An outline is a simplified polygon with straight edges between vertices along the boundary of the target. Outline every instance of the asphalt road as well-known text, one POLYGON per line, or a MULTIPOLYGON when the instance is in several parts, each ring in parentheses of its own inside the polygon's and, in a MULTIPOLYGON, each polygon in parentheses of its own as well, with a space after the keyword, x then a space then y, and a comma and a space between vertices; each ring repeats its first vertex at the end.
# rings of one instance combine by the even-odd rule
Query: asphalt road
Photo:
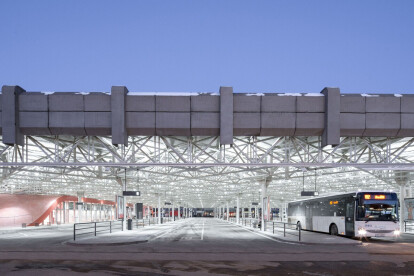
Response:
POLYGON ((359 245, 305 245, 282 241, 217 219, 194 218, 172 223, 141 229, 137 231, 130 231, 130 235, 141 235, 148 238, 148 242, 144 243, 118 246, 72 246, 65 243, 72 238, 72 228, 48 229, 8 234, 0 235, 0 275, 69 275, 80 273, 91 275, 356 275, 414 275, 414 240, 409 237, 397 241, 381 240, 372 240, 359 245))

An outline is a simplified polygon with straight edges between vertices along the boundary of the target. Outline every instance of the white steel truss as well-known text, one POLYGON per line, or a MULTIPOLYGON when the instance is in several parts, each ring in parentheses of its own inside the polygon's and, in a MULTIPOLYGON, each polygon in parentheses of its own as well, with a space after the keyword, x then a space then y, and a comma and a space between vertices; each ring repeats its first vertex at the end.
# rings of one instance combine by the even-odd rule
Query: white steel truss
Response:
POLYGON ((272 175, 272 181, 268 189, 272 199, 284 201, 296 198, 302 189, 313 189, 315 185, 320 192, 343 191, 361 188, 396 189, 393 170, 411 171, 414 167, 414 138, 354 137, 341 138, 339 146, 322 148, 320 137, 234 137, 234 144, 230 146, 219 145, 219 137, 175 137, 153 136, 129 137, 128 146, 112 146, 110 137, 36 136, 25 136, 25 146, 8 146, 0 144, 0 166, 2 173, 0 192, 61 193, 74 194, 78 191, 84 191, 91 196, 110 199, 121 192, 123 180, 127 179, 127 186, 133 189, 140 189, 143 195, 138 201, 155 205, 156 195, 162 194, 165 200, 200 207, 218 206, 222 202, 235 200, 236 194, 241 194, 242 205, 257 200, 261 180, 272 175))

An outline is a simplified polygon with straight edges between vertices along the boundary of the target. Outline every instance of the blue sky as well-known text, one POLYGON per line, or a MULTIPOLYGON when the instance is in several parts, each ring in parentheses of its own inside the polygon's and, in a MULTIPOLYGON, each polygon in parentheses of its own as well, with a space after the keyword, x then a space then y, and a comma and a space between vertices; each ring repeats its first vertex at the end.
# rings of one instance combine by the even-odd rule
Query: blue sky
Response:
POLYGON ((109 91, 112 85, 126 85, 130 91, 191 91, 216 92, 221 85, 233 86, 236 92, 318 92, 325 86, 340 87, 343 93, 414 93, 414 1, 369 1, 336 1, 332 0, 276 1, 191 0, 187 1, 106 1, 102 0, 74 1, 35 1, 1 0, 0 5, 0 85, 17 84, 29 91, 109 91))

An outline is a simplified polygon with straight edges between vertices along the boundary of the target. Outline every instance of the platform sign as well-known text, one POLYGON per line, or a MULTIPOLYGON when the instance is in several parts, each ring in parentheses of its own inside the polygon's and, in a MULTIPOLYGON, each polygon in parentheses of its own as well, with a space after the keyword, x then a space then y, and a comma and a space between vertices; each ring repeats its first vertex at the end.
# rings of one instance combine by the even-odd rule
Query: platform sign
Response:
POLYGON ((414 198, 405 198, 404 201, 404 211, 405 217, 404 215, 404 220, 414 220, 414 198))
POLYGON ((319 194, 319 192, 317 191, 301 191, 301 196, 318 196, 319 194))
POLYGON ((140 196, 140 191, 123 191, 123 196, 140 196))
POLYGON ((122 196, 116 196, 116 218, 119 219, 124 219, 124 203, 125 205, 124 197, 122 196))

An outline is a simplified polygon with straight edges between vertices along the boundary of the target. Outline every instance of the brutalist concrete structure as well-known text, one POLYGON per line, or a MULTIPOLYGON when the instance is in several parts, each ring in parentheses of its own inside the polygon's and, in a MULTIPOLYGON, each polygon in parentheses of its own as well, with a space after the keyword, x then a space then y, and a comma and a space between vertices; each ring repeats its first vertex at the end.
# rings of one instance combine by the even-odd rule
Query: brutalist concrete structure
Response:
POLYGON ((400 137, 414 136, 414 95, 393 95, 340 94, 339 88, 325 88, 319 93, 302 93, 286 94, 278 93, 256 94, 234 93, 232 87, 222 87, 216 93, 181 93, 177 94, 131 93, 123 86, 113 86, 110 93, 96 92, 87 93, 67 92, 50 93, 28 92, 18 86, 3 86, 0 98, 0 129, 4 145, 23 145, 25 135, 111 136, 113 144, 127 144, 128 136, 220 136, 221 145, 232 145, 234 136, 322 136, 322 145, 338 145, 341 137, 357 136, 400 137))

